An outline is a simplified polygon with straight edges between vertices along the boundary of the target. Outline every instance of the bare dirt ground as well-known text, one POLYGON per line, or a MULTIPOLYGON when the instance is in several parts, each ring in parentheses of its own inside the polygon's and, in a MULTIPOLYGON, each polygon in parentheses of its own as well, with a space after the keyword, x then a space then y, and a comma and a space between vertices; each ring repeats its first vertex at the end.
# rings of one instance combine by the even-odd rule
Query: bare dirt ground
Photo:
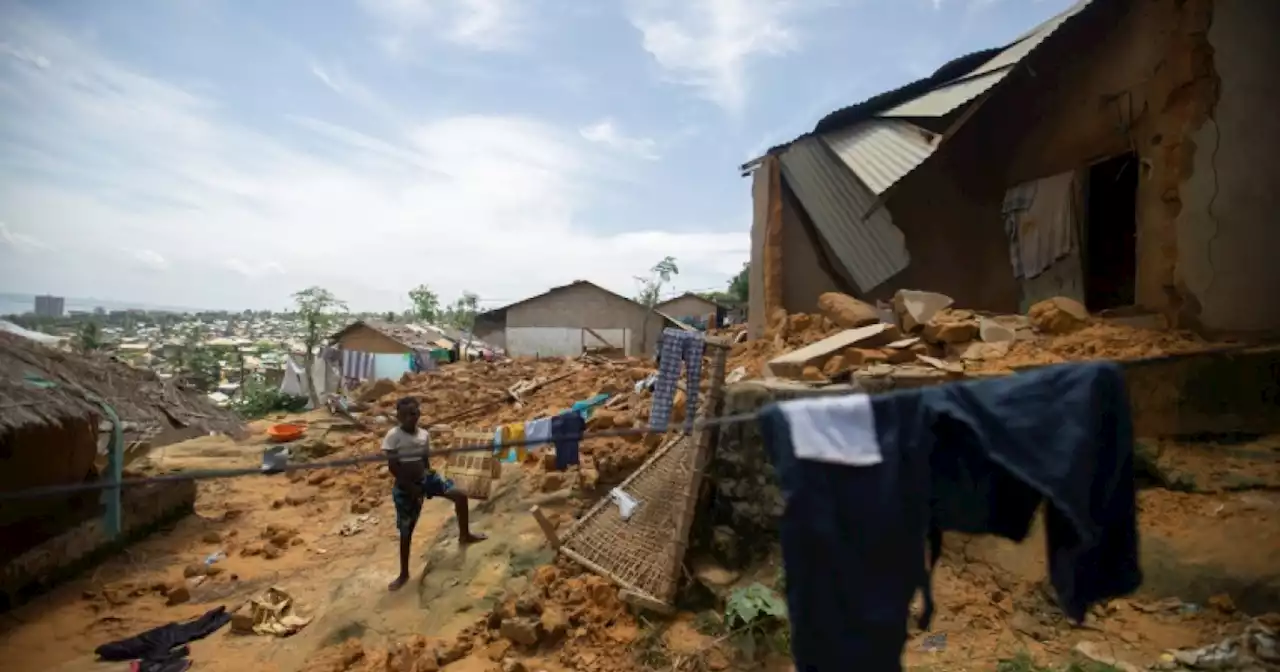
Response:
MULTIPOLYGON (((262 476, 201 483, 196 513, 37 600, 0 618, 0 654, 9 670, 125 670, 128 665, 95 663, 94 647, 168 622, 194 617, 218 605, 233 607, 275 585, 290 592, 311 623, 293 637, 243 636, 225 629, 191 646, 195 669, 231 672, 402 670, 408 672, 568 671, 605 672, 750 669, 712 611, 682 613, 670 621, 633 612, 608 582, 554 557, 528 509, 535 503, 564 525, 584 508, 575 474, 559 489, 546 487, 539 455, 507 467, 490 501, 472 504, 474 527, 491 535, 486 542, 460 549, 450 503, 428 501, 414 539, 414 581, 393 594, 385 586, 396 572, 396 535, 385 467, 376 465, 335 472, 305 472, 298 477, 262 476), (227 554, 206 578, 184 579, 184 571, 219 550, 227 554), (164 592, 185 580, 191 600, 170 606, 164 592), (521 620, 537 624, 536 636, 506 626, 521 620)), ((1182 474, 1185 492, 1153 487, 1139 493, 1145 585, 1138 595, 1097 607, 1083 628, 1067 624, 1045 591, 1043 541, 1038 535, 1020 545, 993 539, 950 537, 934 580, 939 610, 931 633, 914 633, 905 658, 909 667, 925 670, 988 670, 1023 653, 1048 666, 1067 663, 1080 642, 1088 642, 1120 661, 1146 667, 1169 649, 1207 645, 1240 631, 1251 616, 1280 610, 1280 441, 1266 439, 1233 445, 1171 444, 1161 446, 1159 462, 1182 474)), ((264 443, 263 425, 243 444, 209 436, 156 451, 150 469, 167 470, 258 464, 264 443)), ((534 407, 563 408, 599 384, 586 376, 522 411, 506 407, 474 425, 532 417, 534 407)), ((335 456, 376 451, 377 433, 331 431, 308 445, 335 456)), ((618 440, 597 447, 597 461, 613 449, 628 455, 620 473, 643 460, 643 445, 618 440)), ((738 581, 773 584, 777 568, 761 567, 738 581)), ((791 668, 784 655, 765 655, 762 669, 778 672, 791 668)), ((307 416, 316 426, 329 419, 320 413, 307 416)), ((619 387, 633 377, 619 369, 619 387)), ((443 383, 433 395, 453 395, 443 383)))

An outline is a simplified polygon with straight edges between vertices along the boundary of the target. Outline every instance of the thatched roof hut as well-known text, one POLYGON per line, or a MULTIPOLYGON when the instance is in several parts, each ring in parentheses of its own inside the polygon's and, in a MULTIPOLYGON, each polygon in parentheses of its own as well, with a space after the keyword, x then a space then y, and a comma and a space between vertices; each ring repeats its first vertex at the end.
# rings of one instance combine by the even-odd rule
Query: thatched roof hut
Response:
POLYGON ((232 412, 216 407, 202 393, 180 389, 171 382, 160 379, 155 372, 138 369, 110 359, 84 356, 52 349, 12 334, 0 333, 0 435, 25 427, 61 425, 68 420, 102 416, 99 399, 112 407, 122 422, 127 442, 150 440, 172 430, 189 428, 201 432, 222 432, 237 436, 243 433, 243 422, 232 412))

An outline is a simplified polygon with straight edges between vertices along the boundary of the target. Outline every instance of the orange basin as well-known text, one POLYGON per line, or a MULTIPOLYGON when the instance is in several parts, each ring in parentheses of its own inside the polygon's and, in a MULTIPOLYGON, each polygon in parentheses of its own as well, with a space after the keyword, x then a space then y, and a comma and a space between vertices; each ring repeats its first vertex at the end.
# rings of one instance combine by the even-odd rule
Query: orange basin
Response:
POLYGON ((306 430, 305 426, 289 423, 282 423, 273 425, 267 429, 267 434, 271 441, 278 443, 289 442, 302 437, 306 430))

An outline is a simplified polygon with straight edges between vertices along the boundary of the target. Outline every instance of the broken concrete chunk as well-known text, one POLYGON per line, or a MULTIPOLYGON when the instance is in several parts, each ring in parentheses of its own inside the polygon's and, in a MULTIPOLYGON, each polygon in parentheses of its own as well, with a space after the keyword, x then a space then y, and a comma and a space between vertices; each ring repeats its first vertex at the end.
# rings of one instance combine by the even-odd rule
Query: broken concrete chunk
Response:
POLYGON ((837 292, 827 292, 818 297, 818 306, 821 313, 837 325, 844 328, 855 328, 880 322, 880 316, 875 307, 845 294, 837 292))
POLYGON ((989 318, 980 318, 978 326, 979 328, 979 338, 986 343, 997 343, 1013 341, 1016 337, 1016 330, 989 318))
POLYGON ((878 323, 854 329, 845 330, 824 339, 778 357, 768 362, 765 367, 766 377, 778 377, 800 380, 806 367, 820 367, 831 356, 853 346, 875 348, 899 337, 890 324, 878 323))
POLYGON ((911 338, 900 339, 890 343, 885 346, 886 348, 895 349, 906 349, 920 342, 920 337, 909 337, 911 338))
POLYGON ((948 373, 963 374, 964 368, 963 364, 959 362, 951 362, 932 357, 926 355, 918 357, 919 361, 937 369, 948 373))
POLYGON ((967 361, 995 360, 1005 357, 1009 352, 1012 341, 990 343, 979 341, 973 341, 968 343, 951 345, 948 349, 948 355, 967 361))
POLYGON ((972 322, 932 322, 924 326, 923 335, 924 339, 936 343, 963 343, 971 341, 978 335, 978 325, 972 322))
POLYGON ((954 303, 953 299, 943 294, 914 290, 900 290, 894 295, 893 304, 895 313, 904 332, 914 332, 930 321, 941 310, 950 306, 954 303))
POLYGON ((1055 297, 1034 304, 1028 312, 1028 317, 1033 327, 1042 333, 1051 334, 1062 334, 1074 331, 1087 325, 1089 315, 1086 309, 1077 301, 1064 297, 1055 297))

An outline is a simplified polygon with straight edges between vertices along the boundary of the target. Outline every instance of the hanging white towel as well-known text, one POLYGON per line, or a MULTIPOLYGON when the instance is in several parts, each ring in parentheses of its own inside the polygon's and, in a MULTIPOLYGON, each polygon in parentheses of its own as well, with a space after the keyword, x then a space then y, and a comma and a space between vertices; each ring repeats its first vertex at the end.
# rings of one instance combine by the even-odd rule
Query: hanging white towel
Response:
POLYGON ((787 419, 795 452, 796 458, 853 466, 872 466, 882 462, 882 455, 876 432, 874 413, 869 396, 865 394, 817 397, 780 402, 778 408, 787 419))

